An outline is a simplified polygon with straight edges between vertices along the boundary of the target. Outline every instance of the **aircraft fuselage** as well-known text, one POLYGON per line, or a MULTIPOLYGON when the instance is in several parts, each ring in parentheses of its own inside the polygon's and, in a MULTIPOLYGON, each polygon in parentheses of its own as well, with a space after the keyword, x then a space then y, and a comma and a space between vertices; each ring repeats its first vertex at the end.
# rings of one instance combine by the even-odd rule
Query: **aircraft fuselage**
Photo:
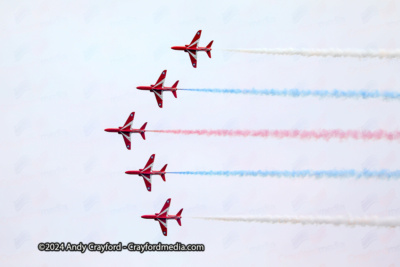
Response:
POLYGON ((155 85, 150 85, 152 86, 140 86, 136 87, 137 89, 142 90, 149 90, 151 93, 153 90, 164 91, 175 91, 178 89, 170 87, 156 88, 152 87, 155 85))
POLYGON ((188 50, 191 51, 209 51, 213 50, 211 48, 203 47, 198 47, 188 48, 188 45, 184 45, 186 46, 175 46, 171 47, 171 49, 176 50, 181 50, 187 52, 188 50))
POLYGON ((144 172, 140 169, 138 170, 133 170, 124 172, 127 174, 134 175, 138 175, 142 174, 147 175, 161 175, 166 173, 164 172, 158 171, 144 172))
POLYGON ((122 130, 121 128, 123 127, 118 127, 120 128, 108 128, 104 130, 107 132, 116 132, 120 134, 123 133, 141 133, 145 132, 145 130, 137 129, 126 129, 122 130))
POLYGON ((159 216, 156 214, 154 215, 145 215, 141 216, 141 218, 146 219, 155 219, 153 220, 162 219, 168 219, 166 220, 173 219, 177 219, 181 218, 181 216, 171 215, 163 216, 159 216))

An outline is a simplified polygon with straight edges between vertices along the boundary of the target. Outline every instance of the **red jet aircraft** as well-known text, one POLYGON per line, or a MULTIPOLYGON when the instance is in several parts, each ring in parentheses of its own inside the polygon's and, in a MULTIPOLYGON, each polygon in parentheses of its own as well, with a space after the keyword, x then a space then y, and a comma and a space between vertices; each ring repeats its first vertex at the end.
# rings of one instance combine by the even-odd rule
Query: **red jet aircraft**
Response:
POLYGON ((188 53, 193 67, 196 68, 197 66, 197 51, 205 51, 209 57, 210 59, 211 57, 211 47, 213 43, 213 41, 212 41, 205 47, 198 47, 198 43, 201 35, 202 30, 199 30, 196 34, 192 41, 189 45, 181 46, 175 46, 171 47, 171 49, 176 50, 182 50, 188 53))
POLYGON ((104 130, 107 132, 117 132, 117 133, 122 135, 126 145, 127 149, 130 150, 131 148, 131 133, 140 133, 143 139, 145 140, 145 128, 147 124, 147 122, 143 124, 143 126, 139 129, 132 129, 132 123, 134 118, 135 112, 132 112, 128 118, 126 122, 123 127, 113 128, 108 128, 104 130))
POLYGON ((167 70, 164 70, 155 84, 150 86, 138 86, 137 89, 142 90, 147 90, 154 93, 159 107, 162 108, 163 106, 163 91, 171 91, 175 97, 176 99, 177 97, 177 93, 176 93, 179 80, 174 83, 172 87, 163 87, 167 72, 167 70))
POLYGON ((183 209, 182 209, 175 215, 168 215, 168 212, 171 201, 169 197, 160 212, 161 213, 155 213, 155 215, 145 215, 141 216, 141 218, 148 219, 153 219, 159 222, 162 232, 164 236, 167 236, 167 220, 173 219, 177 220, 178 223, 181 227, 181 216, 183 209))
POLYGON ((160 175, 164 182, 166 181, 165 178, 165 171, 167 167, 166 163, 163 168, 159 171, 152 171, 152 167, 154 162, 155 157, 155 153, 154 155, 151 155, 147 163, 143 169, 128 171, 124 172, 127 174, 136 175, 142 176, 144 180, 145 184, 146 187, 148 191, 151 191, 152 182, 151 181, 151 176, 154 175, 160 175))

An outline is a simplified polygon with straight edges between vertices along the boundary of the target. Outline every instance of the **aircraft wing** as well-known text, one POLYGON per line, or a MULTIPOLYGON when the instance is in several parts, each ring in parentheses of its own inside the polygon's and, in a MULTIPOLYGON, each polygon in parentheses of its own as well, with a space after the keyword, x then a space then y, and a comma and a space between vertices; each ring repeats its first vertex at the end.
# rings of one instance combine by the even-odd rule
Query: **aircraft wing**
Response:
POLYGON ((147 174, 141 174, 142 178, 143 177, 146 188, 150 193, 151 191, 151 175, 147 174))
POLYGON ((153 90, 154 93, 159 107, 162 108, 163 106, 163 91, 161 90, 153 90))
POLYGON ((159 222, 162 232, 164 236, 167 236, 167 220, 165 219, 157 218, 157 219, 159 222))
POLYGON ((129 116, 123 127, 120 129, 131 129, 131 126, 134 118, 135 112, 132 112, 129 116))
POLYGON ((190 44, 189 46, 188 44, 188 48, 197 48, 201 35, 201 32, 203 31, 199 30, 194 37, 191 43, 190 44))
POLYGON ((167 71, 168 70, 164 70, 161 74, 159 78, 153 87, 154 88, 162 88, 164 83, 167 71))
POLYGON ((167 216, 168 214, 169 207, 171 202, 171 198, 168 198, 166 202, 158 215, 159 216, 167 216))
POLYGON ((155 154, 152 154, 149 159, 143 170, 144 172, 151 171, 152 169, 153 164, 155 159, 155 154))
POLYGON ((127 149, 130 150, 131 148, 131 138, 130 133, 121 133, 122 135, 127 149))
POLYGON ((195 50, 189 50, 187 51, 188 53, 193 67, 196 68, 197 66, 197 51, 195 50))

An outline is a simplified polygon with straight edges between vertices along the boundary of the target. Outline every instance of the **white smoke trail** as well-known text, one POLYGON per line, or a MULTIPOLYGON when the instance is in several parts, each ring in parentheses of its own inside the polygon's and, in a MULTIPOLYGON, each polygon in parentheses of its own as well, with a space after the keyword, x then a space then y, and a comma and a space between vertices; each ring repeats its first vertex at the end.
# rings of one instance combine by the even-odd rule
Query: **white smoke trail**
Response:
POLYGON ((351 50, 329 49, 294 49, 288 48, 290 49, 225 49, 223 50, 232 52, 253 53, 259 54, 280 55, 285 55, 292 56, 294 55, 310 57, 314 56, 325 57, 344 57, 367 58, 389 58, 391 59, 396 58, 400 58, 400 49, 390 50, 351 50))
POLYGON ((264 216, 262 217, 194 217, 198 219, 213 220, 227 221, 248 222, 273 223, 272 224, 278 223, 282 223, 310 225, 326 225, 324 224, 340 226, 338 225, 353 226, 365 226, 388 227, 400 227, 400 217, 389 217, 385 218, 377 217, 353 217, 355 218, 347 217, 328 217, 306 216, 298 216, 294 217, 284 216, 264 216))

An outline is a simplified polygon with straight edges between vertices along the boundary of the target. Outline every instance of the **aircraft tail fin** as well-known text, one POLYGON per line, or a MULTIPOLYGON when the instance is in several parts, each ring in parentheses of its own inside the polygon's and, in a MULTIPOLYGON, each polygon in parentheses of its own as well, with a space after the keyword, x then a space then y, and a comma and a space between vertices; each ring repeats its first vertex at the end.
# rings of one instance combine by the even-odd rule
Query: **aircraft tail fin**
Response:
POLYGON ((180 217, 176 219, 179 225, 182 226, 181 221, 181 216, 183 209, 183 208, 175 215, 180 217))
MULTIPOLYGON (((212 41, 205 47, 211 49, 212 43, 213 45, 213 41, 212 41)), ((211 51, 206 51, 208 56, 209 56, 210 59, 211 57, 211 51)))
POLYGON ((172 86, 172 88, 176 89, 179 82, 179 80, 177 80, 172 86))
POLYGON ((140 132, 141 135, 144 140, 146 139, 145 136, 145 131, 143 130, 145 130, 147 123, 148 122, 144 123, 142 127, 139 129, 144 131, 142 132, 140 132))
MULTIPOLYGON (((165 164, 163 168, 159 171, 164 172, 165 172, 166 169, 168 164, 165 164)), ((161 179, 162 177, 163 181, 167 181, 166 180, 165 174, 161 174, 161 179)))
POLYGON ((177 98, 177 89, 176 89, 179 82, 179 80, 177 81, 173 84, 172 88, 176 90, 172 90, 172 92, 175 98, 177 98))

